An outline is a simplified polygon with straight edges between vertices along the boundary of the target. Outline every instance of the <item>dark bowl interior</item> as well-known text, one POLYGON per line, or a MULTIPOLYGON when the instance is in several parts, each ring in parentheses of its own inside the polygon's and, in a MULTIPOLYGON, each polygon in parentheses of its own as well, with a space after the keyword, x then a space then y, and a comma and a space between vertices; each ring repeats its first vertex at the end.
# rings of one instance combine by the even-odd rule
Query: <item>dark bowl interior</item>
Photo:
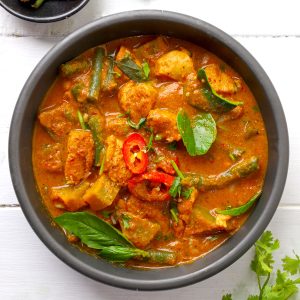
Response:
POLYGON ((22 4, 19 0, 0 0, 0 4, 8 11, 14 15, 22 19, 35 22, 52 22, 61 20, 66 18, 72 15, 81 9, 87 4, 89 0, 68 0, 64 1, 56 0, 47 0, 42 6, 37 9, 33 9, 27 5, 22 4))
POLYGON ((24 213, 35 232, 51 251, 70 266, 80 272, 94 279, 111 285, 129 289, 152 290, 166 289, 179 287, 197 282, 209 277, 226 268, 248 250, 262 233, 271 219, 279 203, 283 190, 287 174, 289 149, 287 127, 283 111, 279 99, 273 86, 265 72, 251 55, 238 43, 232 38, 218 29, 202 21, 191 17, 169 12, 155 11, 133 11, 109 16, 98 20, 78 30, 67 37, 51 50, 40 62, 30 76, 21 93, 15 109, 11 124, 9 144, 9 156, 11 175, 16 193, 24 213), (32 137, 36 115, 40 104, 57 73, 58 66, 89 48, 119 38, 143 34, 163 34, 187 40, 203 47, 217 55, 241 74, 251 89, 260 107, 267 130, 269 147, 269 161, 263 193, 257 205, 248 220, 236 234, 220 247, 196 262, 178 267, 144 271, 121 268, 81 252, 69 243, 61 232, 51 225, 50 218, 41 202, 41 198, 37 191, 31 163, 32 137))

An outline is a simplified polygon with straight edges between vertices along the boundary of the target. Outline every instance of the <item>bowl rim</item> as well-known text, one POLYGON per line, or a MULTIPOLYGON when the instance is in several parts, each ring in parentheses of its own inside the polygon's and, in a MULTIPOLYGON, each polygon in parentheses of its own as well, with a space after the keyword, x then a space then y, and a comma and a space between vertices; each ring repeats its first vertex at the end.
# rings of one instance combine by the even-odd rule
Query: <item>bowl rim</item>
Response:
POLYGON ((0 6, 1 6, 7 11, 13 15, 21 19, 32 22, 41 23, 45 23, 56 22, 67 18, 78 12, 80 10, 90 1, 88 0, 81 0, 81 1, 77 6, 70 10, 64 13, 53 16, 45 17, 30 16, 16 11, 10 7, 10 6, 3 2, 3 0, 0 0, 0 6))
POLYGON ((178 288, 198 282, 214 275, 229 266, 244 254, 262 234, 272 218, 276 210, 283 192, 288 170, 289 152, 289 143, 287 126, 283 110, 278 96, 267 74, 249 52, 233 38, 214 26, 196 18, 190 16, 168 11, 154 10, 138 10, 119 13, 103 17, 90 23, 70 34, 56 45, 45 55, 32 72, 25 84, 21 92, 12 117, 9 136, 9 164, 13 186, 23 212, 34 231, 48 248, 60 259, 74 269, 91 278, 116 287, 135 290, 160 290, 178 288), (272 100, 271 105, 278 124, 277 129, 279 138, 278 149, 279 158, 272 190, 265 206, 264 218, 260 217, 250 230, 244 235, 240 243, 220 258, 208 266, 193 273, 177 277, 157 280, 139 280, 113 276, 102 271, 91 267, 74 257, 61 246, 47 231, 32 208, 30 202, 26 198, 25 183, 21 175, 20 166, 16 163, 21 151, 14 146, 20 137, 19 129, 21 129, 20 115, 28 103, 28 97, 31 87, 39 73, 43 69, 42 65, 51 57, 55 57, 59 50, 77 41, 86 34, 90 34, 103 26, 115 26, 127 19, 134 20, 166 20, 195 27, 200 31, 204 30, 214 38, 219 40, 226 45, 230 44, 230 48, 246 61, 261 83, 268 91, 272 100))

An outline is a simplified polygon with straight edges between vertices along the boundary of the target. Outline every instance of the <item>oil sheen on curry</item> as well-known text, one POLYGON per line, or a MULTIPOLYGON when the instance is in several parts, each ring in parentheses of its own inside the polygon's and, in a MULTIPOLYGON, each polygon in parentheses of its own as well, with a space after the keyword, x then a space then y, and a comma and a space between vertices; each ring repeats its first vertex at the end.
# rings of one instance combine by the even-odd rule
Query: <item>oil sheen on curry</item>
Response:
POLYGON ((129 267, 154 268, 179 265, 200 258, 220 245, 240 228, 259 198, 263 185, 267 164, 267 136, 258 105, 244 80, 229 66, 213 54, 198 46, 178 39, 162 36, 138 36, 110 42, 88 50, 77 57, 61 65, 56 80, 43 101, 38 114, 33 141, 33 164, 38 189, 46 206, 56 225, 62 229, 69 242, 92 254, 111 262, 116 262, 129 267))

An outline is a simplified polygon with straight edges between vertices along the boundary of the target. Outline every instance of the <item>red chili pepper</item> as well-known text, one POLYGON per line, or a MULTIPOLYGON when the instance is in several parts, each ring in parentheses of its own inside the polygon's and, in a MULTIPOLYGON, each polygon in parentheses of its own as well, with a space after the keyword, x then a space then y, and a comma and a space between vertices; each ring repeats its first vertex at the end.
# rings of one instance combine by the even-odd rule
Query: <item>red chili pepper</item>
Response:
POLYGON ((161 172, 156 171, 152 171, 147 173, 134 177, 128 181, 128 187, 130 192, 137 197, 142 200, 149 201, 166 201, 170 199, 169 190, 173 183, 175 177, 161 172))
POLYGON ((146 148, 146 143, 144 139, 141 135, 137 133, 132 133, 134 134, 129 135, 127 139, 124 142, 122 151, 123 155, 126 165, 131 172, 135 174, 141 174, 146 171, 146 169, 148 165, 148 155, 145 150, 146 148))

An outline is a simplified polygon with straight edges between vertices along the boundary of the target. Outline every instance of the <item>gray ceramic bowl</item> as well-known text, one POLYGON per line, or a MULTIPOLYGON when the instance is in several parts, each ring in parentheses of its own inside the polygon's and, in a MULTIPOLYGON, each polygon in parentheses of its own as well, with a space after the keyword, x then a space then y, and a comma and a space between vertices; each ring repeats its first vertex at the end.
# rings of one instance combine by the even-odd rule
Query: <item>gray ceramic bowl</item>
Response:
POLYGON ((201 281, 219 272, 229 266, 248 250, 262 233, 272 218, 280 200, 287 175, 289 148, 287 127, 284 114, 279 99, 273 86, 267 75, 250 53, 232 38, 220 30, 200 20, 179 14, 162 11, 133 11, 109 16, 98 20, 76 31, 57 44, 40 62, 29 77, 21 93, 14 112, 11 124, 9 143, 9 158, 11 175, 15 190, 24 214, 35 232, 44 243, 54 254, 71 267, 91 278, 114 286, 131 289, 148 290, 155 290, 176 288, 201 281), (81 252, 75 247, 68 243, 61 231, 51 225, 51 220, 42 204, 40 196, 37 191, 33 174, 31 159, 33 129, 39 105, 57 75, 58 65, 76 56, 88 48, 119 38, 143 34, 162 34, 184 39, 199 45, 216 54, 240 73, 251 89, 260 107, 267 130, 269 147, 269 161, 263 193, 257 205, 248 220, 236 234, 220 247, 194 263, 176 267, 146 271, 127 269, 116 266, 81 252))

